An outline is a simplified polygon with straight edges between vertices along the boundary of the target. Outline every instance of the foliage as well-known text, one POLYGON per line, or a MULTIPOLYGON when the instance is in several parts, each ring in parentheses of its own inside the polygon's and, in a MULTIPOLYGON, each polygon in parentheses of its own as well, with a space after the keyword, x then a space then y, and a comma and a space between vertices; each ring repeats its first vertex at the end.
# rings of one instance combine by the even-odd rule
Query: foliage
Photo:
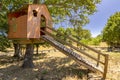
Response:
POLYGON ((0 51, 6 51, 6 48, 10 47, 10 41, 4 36, 0 35, 0 51))
POLYGON ((0 51, 6 51, 6 48, 10 47, 10 41, 6 38, 7 34, 5 34, 9 31, 8 30, 7 17, 6 12, 2 11, 0 11, 0 51))
POLYGON ((101 0, 86 0, 88 1, 82 0, 81 1, 75 0, 51 0, 52 1, 48 0, 2 0, 2 6, 3 4, 2 8, 4 8, 1 10, 5 10, 9 12, 9 11, 13 11, 21 7, 26 4, 31 3, 31 1, 34 2, 32 1, 36 2, 39 1, 39 3, 43 3, 46 4, 51 14, 54 21, 58 23, 62 21, 64 21, 68 19, 71 24, 76 27, 76 26, 80 25, 78 26, 82 26, 88 23, 89 22, 88 15, 92 15, 95 11, 96 13, 96 4, 100 3, 101 0))
POLYGON ((90 41, 92 41, 88 39, 84 39, 79 42, 82 42, 84 44, 88 44, 86 45, 90 44, 90 41))
POLYGON ((66 40, 66 38, 63 36, 62 35, 65 35, 65 29, 63 27, 60 27, 57 29, 57 34, 56 35, 59 38, 63 40, 66 40), (61 35, 61 34, 63 34, 61 35))
POLYGON ((86 0, 88 1, 82 0, 81 1, 75 0, 61 0, 63 1, 59 0, 55 0, 49 1, 50 0, 45 0, 45 1, 44 3, 48 6, 49 10, 50 11, 52 16, 54 20, 55 21, 59 22, 62 21, 69 20, 71 24, 75 27, 79 25, 80 26, 82 26, 88 23, 89 22, 88 18, 88 14, 89 15, 93 14, 96 10, 96 4, 97 4, 101 1, 99 0, 86 0))
POLYGON ((99 45, 100 43, 101 41, 102 43, 102 35, 98 35, 98 36, 94 38, 82 39, 81 42, 85 44, 92 45, 99 45))
MULTIPOLYGON (((59 23, 63 21, 69 21, 70 24, 76 28, 79 26, 83 26, 89 22, 88 16, 94 14, 92 13, 96 12, 96 4, 100 3, 101 0, 86 0, 88 1, 82 0, 81 1, 75 0, 61 0, 63 1, 59 0, 40 0, 39 1, 39 3, 43 3, 46 4, 49 10, 51 15, 52 15, 52 18, 54 22, 59 23)), ((33 0, 4 0, 0 0, 0 2, 2 5, 2 9, 0 11, 0 32, 3 32, 4 34, 8 32, 7 16, 8 13, 16 10, 24 5, 29 4, 27 3, 32 3, 33 1, 33 0)), ((66 35, 70 35, 72 31, 68 29, 65 33, 66 35)), ((38 0, 34 0, 35 1, 38 1, 38 0)), ((1 41, 2 43, 2 38, 1 41)))
POLYGON ((80 41, 86 44, 88 44, 88 42, 89 42, 91 38, 91 34, 89 30, 85 29, 81 28, 83 27, 78 27, 77 29, 73 28, 68 28, 64 29, 63 27, 59 27, 57 30, 58 33, 55 35, 65 41, 70 42, 68 43, 73 43, 71 41, 66 38, 69 36, 77 40, 78 41, 80 41), (60 35, 62 34, 65 36, 60 35))
POLYGON ((119 33, 120 29, 120 12, 117 12, 113 15, 109 17, 111 18, 109 18, 105 27, 103 30, 102 35, 103 33, 103 40, 106 41, 109 45, 113 46, 115 44, 120 44, 120 31, 119 33))
POLYGON ((101 41, 102 43, 102 36, 100 35, 96 36, 98 37, 92 38, 91 43, 88 44, 95 45, 99 45, 100 43, 101 41))
POLYGON ((82 27, 79 27, 75 28, 75 35, 74 35, 78 41, 82 40, 83 39, 90 39, 91 38, 91 34, 89 30, 85 29, 82 28, 82 27))

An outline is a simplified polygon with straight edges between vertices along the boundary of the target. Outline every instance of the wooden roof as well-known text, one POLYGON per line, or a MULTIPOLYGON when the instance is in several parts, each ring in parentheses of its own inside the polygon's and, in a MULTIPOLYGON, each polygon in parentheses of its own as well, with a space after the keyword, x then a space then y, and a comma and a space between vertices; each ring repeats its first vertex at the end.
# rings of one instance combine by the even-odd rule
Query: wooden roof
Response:
POLYGON ((42 8, 39 8, 43 10, 41 12, 42 14, 42 15, 46 16, 44 15, 48 16, 45 18, 49 17, 50 20, 52 20, 47 7, 45 4, 27 4, 25 5, 24 5, 18 9, 12 12, 8 13, 8 17, 10 18, 11 17, 16 17, 16 18, 22 15, 27 14, 28 14, 28 8, 31 6, 38 6, 42 8))

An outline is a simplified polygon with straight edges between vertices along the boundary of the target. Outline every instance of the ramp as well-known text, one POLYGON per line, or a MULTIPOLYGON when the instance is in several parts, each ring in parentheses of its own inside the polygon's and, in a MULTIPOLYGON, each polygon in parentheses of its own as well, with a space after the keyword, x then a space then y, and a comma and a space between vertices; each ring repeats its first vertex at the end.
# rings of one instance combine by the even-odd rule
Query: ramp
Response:
MULTIPOLYGON (((79 64, 84 66, 89 69, 93 71, 97 71, 102 73, 103 74, 103 78, 101 79, 105 80, 107 71, 108 59, 108 55, 106 54, 104 54, 88 46, 76 41, 76 40, 70 37, 66 37, 69 39, 73 41, 74 42, 78 43, 82 46, 83 46, 88 49, 93 51, 98 55, 97 58, 94 58, 92 55, 94 54, 89 55, 91 54, 89 54, 86 52, 77 48, 77 47, 69 43, 64 41, 65 40, 62 40, 55 36, 55 32, 57 31, 51 28, 46 28, 52 31, 48 32, 44 31, 41 31, 45 33, 46 34, 42 36, 42 39, 48 42, 53 46, 62 52, 66 55, 73 59, 74 60, 79 64), (100 58, 102 56, 104 57, 104 61, 101 61, 100 58), (97 62, 96 63, 96 64, 89 60, 92 59, 97 62), (84 55, 88 57, 89 58, 87 58, 81 55, 84 55), (51 33, 54 32, 54 34, 51 33), (80 53, 82 54, 77 54, 80 53), (69 49, 68 47, 69 45, 69 49), (67 45, 64 45, 65 44, 67 45), (104 66, 101 66, 102 65, 104 66)), ((60 34, 63 36, 65 35, 60 34)))

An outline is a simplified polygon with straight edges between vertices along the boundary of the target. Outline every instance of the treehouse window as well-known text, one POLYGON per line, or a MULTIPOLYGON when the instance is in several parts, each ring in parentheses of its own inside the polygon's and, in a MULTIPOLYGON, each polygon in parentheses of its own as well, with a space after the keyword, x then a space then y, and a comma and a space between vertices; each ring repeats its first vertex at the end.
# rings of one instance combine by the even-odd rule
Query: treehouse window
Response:
POLYGON ((37 13, 39 13, 35 10, 33 10, 33 16, 36 17, 37 17, 37 13))

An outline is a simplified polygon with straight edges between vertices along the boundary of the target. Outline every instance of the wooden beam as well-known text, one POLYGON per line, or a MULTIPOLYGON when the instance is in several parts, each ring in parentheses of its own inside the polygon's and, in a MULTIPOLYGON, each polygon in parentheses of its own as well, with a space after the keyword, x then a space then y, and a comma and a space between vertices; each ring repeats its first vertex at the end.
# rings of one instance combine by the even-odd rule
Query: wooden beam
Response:
MULTIPOLYGON (((98 54, 105 56, 106 55, 100 52, 101 51, 95 50, 95 49, 84 44, 80 42, 79 42, 71 37, 68 36, 66 37, 73 41, 87 48, 88 49, 93 51, 97 53, 98 54)), ((47 26, 47 28, 48 28, 53 31, 58 32, 56 30, 47 26)), ((61 35, 63 35, 62 33, 61 35)))
MULTIPOLYGON (((59 39, 55 36, 49 32, 43 31, 41 29, 42 32, 51 36, 57 40, 58 41, 62 43, 64 43, 71 47, 72 48, 78 51, 78 52, 82 52, 80 53, 96 61, 98 62, 96 63, 100 63, 104 65, 106 64, 101 61, 100 62, 100 58, 99 60, 100 56, 99 57, 98 59, 92 56, 86 52, 83 51, 72 45, 68 43, 63 40, 59 39)), ((97 54, 99 55, 101 54, 97 54)))
POLYGON ((103 79, 101 80, 105 80, 106 78, 108 65, 108 59, 109 55, 107 54, 105 54, 105 63, 104 70, 103 79))

